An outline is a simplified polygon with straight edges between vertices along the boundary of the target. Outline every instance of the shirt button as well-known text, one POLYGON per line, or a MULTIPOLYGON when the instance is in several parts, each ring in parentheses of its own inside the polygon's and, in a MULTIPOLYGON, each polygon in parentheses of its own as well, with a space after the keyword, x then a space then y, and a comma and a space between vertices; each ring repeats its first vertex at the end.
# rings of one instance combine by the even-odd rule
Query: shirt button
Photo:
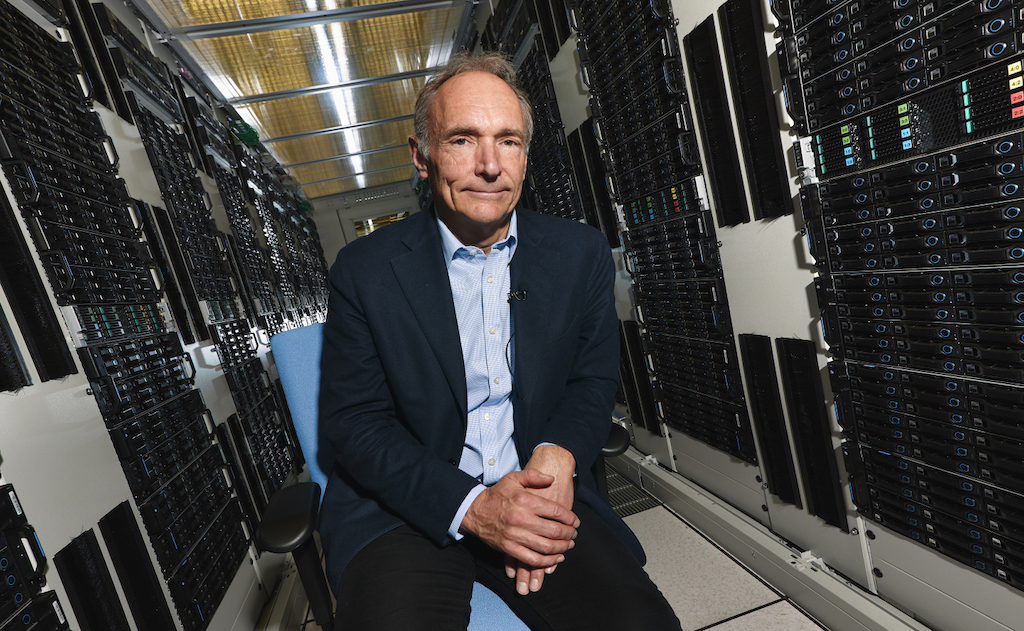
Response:
POLYGON ((484 420, 488 421, 491 419, 491 415, 488 413, 487 412, 484 416, 484 420))
POLYGON ((490 458, 488 462, 488 465, 493 466, 496 464, 496 460, 494 458, 490 458))
POLYGON ((494 383, 496 384, 500 384, 500 377, 495 377, 494 379, 494 383))
POLYGON ((493 335, 496 333, 496 327, 491 326, 489 330, 489 333, 493 335))
POLYGON ((487 282, 489 283, 493 283, 494 281, 494 277, 491 275, 489 275, 486 279, 487 282))

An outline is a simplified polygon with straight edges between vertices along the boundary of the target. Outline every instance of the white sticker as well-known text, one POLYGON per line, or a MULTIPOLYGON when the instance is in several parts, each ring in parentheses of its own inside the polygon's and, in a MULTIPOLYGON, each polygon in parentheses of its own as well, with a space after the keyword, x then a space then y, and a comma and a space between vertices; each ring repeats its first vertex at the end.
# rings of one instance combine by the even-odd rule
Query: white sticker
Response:
POLYGON ((9 493, 9 497, 18 515, 22 515, 23 511, 19 501, 16 494, 13 489, 9 493))
POLYGON ((52 604, 54 611, 58 618, 60 624, 62 625, 66 623, 66 619, 62 609, 58 601, 54 600, 52 604))

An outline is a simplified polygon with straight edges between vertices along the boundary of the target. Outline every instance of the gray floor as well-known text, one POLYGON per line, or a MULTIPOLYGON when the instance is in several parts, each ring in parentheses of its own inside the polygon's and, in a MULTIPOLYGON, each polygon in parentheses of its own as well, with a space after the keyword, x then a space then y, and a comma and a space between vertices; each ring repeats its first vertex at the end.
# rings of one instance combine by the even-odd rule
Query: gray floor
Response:
POLYGON ((820 631, 824 628, 798 609, 781 594, 753 574, 666 508, 659 506, 625 517, 627 523, 644 546, 649 558, 645 570, 662 591, 680 619, 683 631, 701 631, 707 629, 719 631, 820 631))

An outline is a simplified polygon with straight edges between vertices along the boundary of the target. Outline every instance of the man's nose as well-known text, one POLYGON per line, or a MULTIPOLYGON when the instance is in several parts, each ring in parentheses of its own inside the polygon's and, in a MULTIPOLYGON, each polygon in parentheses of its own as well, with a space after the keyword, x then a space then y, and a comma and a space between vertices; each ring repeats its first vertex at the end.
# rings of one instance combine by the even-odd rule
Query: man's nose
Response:
POLYGON ((499 161, 497 147, 491 143, 483 142, 478 145, 476 170, 478 175, 487 179, 493 179, 500 175, 502 169, 499 161))

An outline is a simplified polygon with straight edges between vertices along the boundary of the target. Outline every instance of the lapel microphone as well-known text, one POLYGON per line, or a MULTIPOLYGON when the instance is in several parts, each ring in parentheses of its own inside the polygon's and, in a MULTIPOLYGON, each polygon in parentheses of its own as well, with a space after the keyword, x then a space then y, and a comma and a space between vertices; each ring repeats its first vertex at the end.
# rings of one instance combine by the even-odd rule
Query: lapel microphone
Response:
POLYGON ((520 282, 516 291, 509 292, 508 297, 508 301, 511 305, 513 299, 520 301, 525 301, 527 297, 528 289, 528 284, 524 282, 520 282))

